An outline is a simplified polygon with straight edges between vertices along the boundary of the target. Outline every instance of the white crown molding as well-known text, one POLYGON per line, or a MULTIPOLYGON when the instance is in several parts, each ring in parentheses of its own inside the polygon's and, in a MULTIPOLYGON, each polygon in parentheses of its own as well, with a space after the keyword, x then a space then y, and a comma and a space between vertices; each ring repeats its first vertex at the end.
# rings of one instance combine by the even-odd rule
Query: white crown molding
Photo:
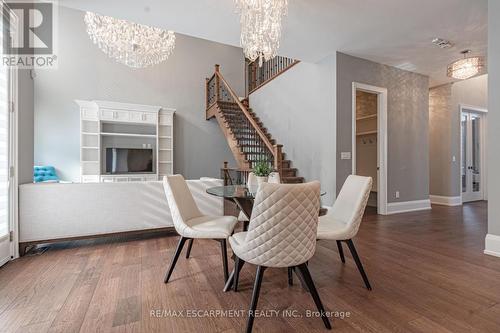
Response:
POLYGON ((485 254, 493 256, 500 257, 500 236, 495 235, 491 234, 487 234, 485 240, 485 247, 484 254, 485 254))
POLYGON ((135 111, 159 113, 160 111, 170 113, 175 113, 176 110, 174 108, 170 108, 159 106, 139 104, 126 103, 110 101, 94 100, 90 101, 86 100, 74 100, 81 108, 97 109, 101 109, 101 108, 114 110, 135 111))
POLYGON ((462 205, 462 200, 461 196, 452 197, 448 196, 447 196, 430 195, 429 197, 432 204, 448 206, 458 206, 462 205))
POLYGON ((388 208, 387 215, 402 213, 415 211, 426 210, 430 210, 431 208, 431 203, 429 199, 425 199, 427 200, 421 200, 402 202, 390 203, 388 204, 388 208))

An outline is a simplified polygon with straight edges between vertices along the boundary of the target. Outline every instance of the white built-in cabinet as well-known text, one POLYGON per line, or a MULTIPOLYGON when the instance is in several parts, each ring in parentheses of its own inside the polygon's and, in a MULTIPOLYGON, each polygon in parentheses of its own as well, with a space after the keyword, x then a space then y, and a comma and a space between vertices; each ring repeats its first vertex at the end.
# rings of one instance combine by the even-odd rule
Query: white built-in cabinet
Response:
POLYGON ((173 131, 175 109, 154 106, 104 101, 93 101, 75 100, 80 108, 80 145, 81 183, 110 182, 155 181, 163 178, 163 176, 173 174, 173 154, 174 150, 173 131), (154 153, 153 159, 154 169, 152 173, 138 174, 105 174, 105 147, 120 147, 125 148, 152 148, 154 153))

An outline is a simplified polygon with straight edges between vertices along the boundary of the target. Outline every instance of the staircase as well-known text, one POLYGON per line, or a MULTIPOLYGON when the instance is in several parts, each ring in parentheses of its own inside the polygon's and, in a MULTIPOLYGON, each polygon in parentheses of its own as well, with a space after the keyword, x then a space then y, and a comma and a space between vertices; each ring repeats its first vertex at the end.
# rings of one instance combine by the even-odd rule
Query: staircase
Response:
POLYGON ((214 75, 210 78, 206 80, 206 98, 207 102, 206 117, 207 120, 215 118, 224 134, 228 144, 233 154, 238 165, 238 170, 246 173, 252 169, 257 162, 261 161, 265 161, 271 164, 275 170, 279 172, 283 183, 303 183, 305 178, 298 176, 298 170, 292 167, 292 162, 286 159, 286 155, 282 150, 282 145, 278 144, 252 109, 248 106, 248 99, 241 101, 236 95, 221 74, 218 65, 216 65, 214 75))

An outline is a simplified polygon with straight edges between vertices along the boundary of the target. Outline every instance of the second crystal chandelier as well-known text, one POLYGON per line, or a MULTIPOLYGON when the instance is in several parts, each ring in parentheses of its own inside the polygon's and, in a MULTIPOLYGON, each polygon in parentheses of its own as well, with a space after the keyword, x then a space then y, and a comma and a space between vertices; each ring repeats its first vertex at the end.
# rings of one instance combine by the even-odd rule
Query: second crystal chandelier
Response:
POLYGON ((174 32, 135 23, 106 16, 99 15, 91 12, 87 12, 84 18, 87 27, 87 31, 92 41, 105 53, 110 57, 121 63, 133 68, 145 68, 159 63, 167 59, 173 51, 175 44, 175 36, 174 32))
POLYGON ((288 0, 235 0, 238 11, 241 16, 240 20, 241 28, 241 44, 243 48, 245 56, 252 61, 258 59, 261 66, 263 62, 269 60, 275 57, 279 48, 281 33, 281 28, 282 18, 287 14, 288 0))

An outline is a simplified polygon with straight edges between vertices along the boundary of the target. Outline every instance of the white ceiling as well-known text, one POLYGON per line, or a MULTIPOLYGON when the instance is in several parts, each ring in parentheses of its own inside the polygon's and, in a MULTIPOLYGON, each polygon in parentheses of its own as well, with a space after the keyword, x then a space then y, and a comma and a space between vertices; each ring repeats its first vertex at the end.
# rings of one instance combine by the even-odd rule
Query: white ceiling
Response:
MULTIPOLYGON (((474 54, 487 56, 487 0, 289 0, 289 13, 285 19, 280 54, 306 61, 317 61, 338 51, 431 76, 431 85, 441 84, 449 81, 446 76, 446 65, 460 56, 459 52, 464 49, 472 49, 474 54), (456 44, 453 48, 444 50, 432 45, 431 40, 435 37, 445 38, 456 44)), ((149 25, 162 27, 184 34, 232 45, 239 46, 239 20, 234 8, 234 0, 60 0, 59 3, 65 6, 82 10, 88 10, 149 25)))

